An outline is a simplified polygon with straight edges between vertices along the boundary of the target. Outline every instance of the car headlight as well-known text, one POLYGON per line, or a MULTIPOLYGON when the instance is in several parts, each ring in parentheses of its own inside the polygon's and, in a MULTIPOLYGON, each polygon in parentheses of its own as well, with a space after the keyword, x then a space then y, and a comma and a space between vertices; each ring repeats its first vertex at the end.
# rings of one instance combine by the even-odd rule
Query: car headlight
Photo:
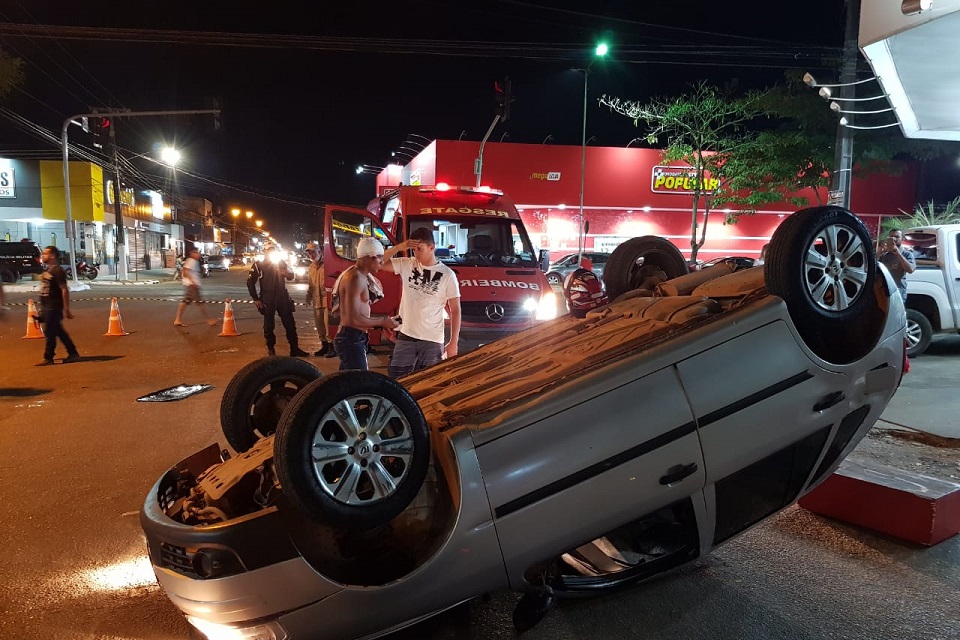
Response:
POLYGON ((295 274, 297 277, 301 277, 305 275, 307 271, 308 270, 304 267, 299 266, 294 269, 295 274))
POLYGON ((536 310, 536 320, 551 320, 556 318, 558 314, 557 305, 557 295, 552 291, 548 291, 543 294, 539 300, 536 310))
POLYGON ((227 258, 223 258, 222 263, 224 268, 230 269, 229 268, 230 264, 230 260, 227 258))
POLYGON ((187 615, 187 621, 210 640, 286 640, 289 636, 280 624, 275 621, 256 623, 251 626, 244 627, 210 622, 206 620, 187 615))

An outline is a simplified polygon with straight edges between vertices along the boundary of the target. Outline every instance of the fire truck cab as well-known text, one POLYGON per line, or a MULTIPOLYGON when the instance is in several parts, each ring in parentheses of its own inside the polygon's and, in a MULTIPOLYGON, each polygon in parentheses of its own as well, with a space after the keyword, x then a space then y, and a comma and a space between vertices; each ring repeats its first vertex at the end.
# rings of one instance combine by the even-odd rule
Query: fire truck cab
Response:
MULTIPOLYGON (((362 237, 373 236, 388 248, 406 239, 413 230, 424 226, 432 230, 436 246, 436 256, 458 275, 461 297, 461 352, 556 317, 564 308, 562 299, 555 294, 539 266, 539 260, 513 202, 502 192, 484 187, 454 187, 441 183, 431 186, 401 186, 371 201, 366 210, 337 205, 326 205, 324 223, 326 284, 329 296, 337 276, 356 261, 356 247, 362 237)), ((379 272, 386 296, 372 307, 373 314, 397 314, 400 298, 400 283, 397 275, 379 272)), ((377 344, 381 336, 371 333, 371 342, 377 344)))

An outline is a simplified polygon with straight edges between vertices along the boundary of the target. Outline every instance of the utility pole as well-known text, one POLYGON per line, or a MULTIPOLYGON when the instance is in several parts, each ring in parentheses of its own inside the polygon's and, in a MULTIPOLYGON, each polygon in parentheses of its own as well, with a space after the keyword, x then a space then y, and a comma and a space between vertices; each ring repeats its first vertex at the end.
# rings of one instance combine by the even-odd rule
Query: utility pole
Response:
MULTIPOLYGON (((831 194, 830 203, 849 209, 850 205, 852 179, 854 130, 838 122, 835 146, 835 168, 831 182, 831 194), (840 198, 833 198, 836 194, 840 198)), ((847 9, 840 81, 840 97, 846 99, 854 98, 856 93, 856 70, 859 53, 858 40, 860 9, 860 0, 845 0, 847 9)))
MULTIPOLYGON (((65 226, 71 258, 75 260, 75 233, 70 190, 69 159, 69 139, 68 131, 71 124, 82 126, 83 119, 88 118, 119 117, 139 117, 177 115, 220 114, 220 109, 207 109, 203 110, 144 111, 140 112, 121 111, 96 112, 77 114, 69 117, 64 120, 61 133, 62 157, 64 180, 66 222, 65 226)), ((73 279, 75 286, 79 286, 78 270, 73 268, 73 279)))
POLYGON ((110 138, 112 162, 114 166, 113 197, 115 212, 116 243, 115 254, 117 260, 116 269, 116 280, 127 280, 127 254, 124 236, 125 232, 123 222, 121 192, 121 179, 118 152, 116 142, 115 127, 110 126, 110 138))

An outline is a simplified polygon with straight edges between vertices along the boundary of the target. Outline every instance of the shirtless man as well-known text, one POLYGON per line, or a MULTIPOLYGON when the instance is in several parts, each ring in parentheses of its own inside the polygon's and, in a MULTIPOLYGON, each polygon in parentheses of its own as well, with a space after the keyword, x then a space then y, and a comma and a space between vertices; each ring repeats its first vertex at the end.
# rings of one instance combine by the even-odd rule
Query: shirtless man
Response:
POLYGON ((338 297, 338 304, 340 319, 338 331, 334 340, 335 350, 340 359, 340 370, 357 369, 367 370, 368 330, 372 328, 395 329, 401 325, 392 317, 370 317, 370 306, 383 296, 382 285, 375 276, 382 266, 384 250, 383 245, 373 237, 365 237, 358 243, 356 264, 342 273, 335 284, 334 295, 338 297))

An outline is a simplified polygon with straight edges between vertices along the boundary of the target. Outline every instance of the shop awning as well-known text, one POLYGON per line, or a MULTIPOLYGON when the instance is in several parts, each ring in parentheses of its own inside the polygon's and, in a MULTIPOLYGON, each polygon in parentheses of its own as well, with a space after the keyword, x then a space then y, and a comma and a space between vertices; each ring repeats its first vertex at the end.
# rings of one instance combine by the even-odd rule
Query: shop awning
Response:
POLYGON ((909 138, 918 138, 960 141, 960 0, 932 0, 932 6, 920 13, 904 15, 906 11, 928 2, 892 0, 862 0, 859 44, 895 111, 904 135, 909 138))

